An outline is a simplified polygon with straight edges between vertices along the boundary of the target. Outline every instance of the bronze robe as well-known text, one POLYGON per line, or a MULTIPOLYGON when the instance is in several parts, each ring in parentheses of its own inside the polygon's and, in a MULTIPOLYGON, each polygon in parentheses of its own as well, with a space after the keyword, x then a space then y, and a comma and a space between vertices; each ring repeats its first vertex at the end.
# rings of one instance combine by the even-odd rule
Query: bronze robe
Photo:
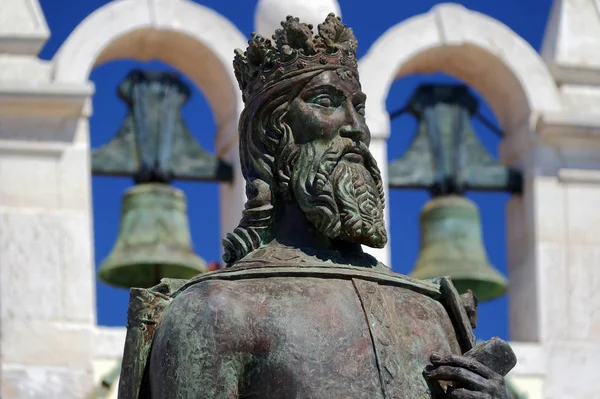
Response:
POLYGON ((139 396, 123 394, 122 399, 139 398, 165 399, 178 398, 251 398, 259 399, 302 398, 316 399, 335 398, 434 398, 443 396, 439 385, 429 385, 422 374, 432 352, 461 354, 473 347, 474 339, 468 317, 457 293, 447 278, 427 283, 393 273, 383 266, 368 269, 343 265, 287 266, 250 263, 197 277, 175 292, 172 301, 160 316, 143 382, 121 381, 120 393, 141 390, 139 396))

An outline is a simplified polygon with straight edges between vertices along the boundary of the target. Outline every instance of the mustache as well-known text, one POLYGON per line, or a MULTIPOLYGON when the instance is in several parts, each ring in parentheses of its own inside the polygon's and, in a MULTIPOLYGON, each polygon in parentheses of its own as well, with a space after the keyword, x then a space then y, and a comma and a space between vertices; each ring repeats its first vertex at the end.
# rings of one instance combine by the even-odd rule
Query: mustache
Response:
POLYGON ((339 139, 334 140, 334 144, 330 147, 337 145, 342 157, 347 154, 355 154, 363 156, 363 157, 370 153, 369 149, 365 143, 361 141, 358 141, 342 137, 337 138, 339 139))
POLYGON ((368 147, 364 142, 355 140, 345 137, 337 136, 329 145, 321 157, 321 171, 329 176, 342 160, 348 155, 355 155, 360 157, 365 164, 365 167, 370 167, 372 162, 374 161, 368 147))

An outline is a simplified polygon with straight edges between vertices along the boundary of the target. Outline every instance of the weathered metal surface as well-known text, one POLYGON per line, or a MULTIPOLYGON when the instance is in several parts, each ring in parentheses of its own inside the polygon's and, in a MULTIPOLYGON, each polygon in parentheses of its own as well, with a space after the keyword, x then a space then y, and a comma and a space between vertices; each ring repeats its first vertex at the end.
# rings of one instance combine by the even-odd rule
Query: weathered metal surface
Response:
POLYGON ((515 354, 507 343, 498 337, 495 337, 477 346, 464 354, 478 360, 483 364, 493 369, 498 373, 504 376, 516 366, 517 359, 515 354))
POLYGON ((419 123, 417 133, 404 155, 399 159, 390 163, 388 170, 389 185, 393 188, 419 188, 429 190, 434 196, 456 194, 461 194, 468 190, 483 191, 506 191, 516 193, 522 190, 522 178, 520 172, 500 164, 489 155, 475 134, 470 119, 477 110, 479 104, 465 85, 420 85, 409 101, 406 109, 417 118, 419 123))
POLYGON ((119 384, 119 399, 149 398, 149 392, 147 382, 143 380, 152 342, 156 327, 163 312, 171 300, 169 296, 162 293, 146 289, 131 288, 127 324, 127 332, 119 384))
POLYGON ((156 327, 165 309, 171 301, 173 294, 183 287, 187 280, 179 279, 163 278, 160 283, 153 287, 148 289, 133 288, 130 292, 130 298, 128 311, 127 332, 124 348, 124 355, 122 361, 118 392, 119 399, 147 399, 151 398, 148 384, 147 365, 156 327))
POLYGON ((128 190, 123 197, 119 232, 114 246, 108 257, 102 262, 97 276, 104 282, 111 285, 128 288, 132 287, 147 288, 154 286, 164 277, 177 278, 190 278, 199 273, 207 271, 206 262, 193 252, 187 213, 184 192, 166 184, 156 183, 145 183, 136 185, 128 190))
POLYGON ((479 300, 484 301, 500 297, 506 292, 508 281, 490 263, 483 244, 479 212, 475 204, 466 198, 454 195, 436 197, 426 203, 420 215, 420 252, 411 276, 420 279, 430 279, 439 276, 450 276, 457 289, 461 294, 471 289, 479 300))
POLYGON ((452 283, 452 280, 446 277, 435 279, 440 285, 441 301, 446 307, 454 326, 456 336, 463 352, 466 352, 472 349, 475 344, 475 337, 472 328, 472 318, 469 317, 466 309, 461 298, 452 283))
POLYGON ((183 398, 383 398, 445 398, 448 387, 461 384, 453 394, 474 397, 508 398, 502 375, 484 366, 479 360, 462 355, 475 345, 470 318, 450 281, 422 282, 394 273, 362 251, 361 245, 383 246, 387 239, 383 217, 384 202, 381 175, 368 146, 371 137, 364 118, 365 94, 361 92, 356 65, 356 40, 352 32, 332 14, 318 27, 319 35, 314 37, 310 27, 289 16, 272 41, 254 35, 245 53, 238 51, 233 64, 246 105, 240 120, 240 154, 243 174, 247 181, 247 202, 241 223, 225 240, 225 259, 229 268, 193 278, 170 296, 174 298, 162 315, 153 340, 144 387, 152 399, 183 398))
POLYGON ((392 273, 386 268, 366 268, 347 265, 333 264, 325 264, 277 265, 267 265, 247 264, 228 268, 217 273, 205 273, 187 281, 180 291, 174 293, 174 297, 188 287, 206 280, 232 280, 255 278, 286 277, 295 278, 310 277, 333 278, 359 278, 363 280, 386 284, 391 284, 411 290, 428 296, 439 301, 441 294, 439 286, 426 281, 414 279, 407 276, 392 273))
POLYGON ((92 153, 92 173, 99 174, 133 176, 136 186, 126 192, 123 198, 118 238, 111 252, 101 265, 98 275, 103 282, 120 287, 150 287, 158 283, 162 277, 189 278, 206 270, 206 262, 193 253, 187 216, 185 194, 181 191, 168 185, 174 179, 213 180, 229 181, 233 177, 231 168, 199 146, 182 119, 181 109, 190 95, 190 90, 175 73, 133 70, 120 85, 118 91, 119 97, 128 105, 129 111, 117 134, 109 143, 92 153))
POLYGON ((116 136, 108 144, 92 152, 92 173, 97 174, 133 176, 137 183, 160 182, 167 183, 174 179, 230 181, 233 175, 231 167, 200 147, 187 127, 181 115, 181 109, 190 96, 190 89, 176 73, 133 70, 118 87, 118 96, 128 105, 128 112, 116 136))
POLYGON ((472 329, 475 329, 477 327, 478 309, 477 311, 478 305, 478 301, 471 290, 466 290, 468 291, 460 295, 460 299, 465 310, 470 323, 472 329))
POLYGON ((216 397, 225 392, 235 397, 271 398, 300 397, 326 398, 331 397, 404 397, 401 392, 415 392, 414 398, 431 398, 428 382, 421 375, 431 352, 461 353, 453 322, 440 297, 440 285, 427 283, 410 285, 397 276, 347 266, 332 274, 326 267, 300 268, 286 267, 267 269, 261 277, 229 270, 206 274, 183 287, 165 313, 154 346, 163 349, 153 352, 151 363, 160 364, 165 375, 154 374, 153 396, 167 397, 171 389, 172 369, 180 369, 180 362, 195 359, 187 366, 197 371, 198 384, 177 392, 186 397, 201 396, 216 397), (194 308, 201 313, 190 317, 190 308, 194 308), (218 347, 219 356, 215 356, 209 347, 218 347), (211 370, 211 374, 202 376, 201 369, 211 370), (419 292, 419 289, 435 296, 438 300, 419 292), (242 378, 247 369, 257 370, 242 378), (224 359, 229 365, 221 372, 224 359), (370 276, 370 281, 358 276, 370 276))
POLYGON ((425 205, 420 215, 421 239, 421 248, 417 262, 411 275, 418 278, 432 278, 446 275, 451 276, 460 293, 470 288, 480 300, 485 301, 500 297, 506 292, 508 280, 490 265, 482 242, 479 215, 476 206, 461 196, 468 190, 521 192, 522 180, 520 172, 500 164, 489 155, 476 136, 470 121, 473 115, 477 114, 478 102, 465 85, 436 85, 420 85, 416 90, 405 109, 416 117, 419 122, 417 133, 405 154, 399 159, 391 163, 388 168, 390 188, 420 188, 429 190, 434 198, 425 205))

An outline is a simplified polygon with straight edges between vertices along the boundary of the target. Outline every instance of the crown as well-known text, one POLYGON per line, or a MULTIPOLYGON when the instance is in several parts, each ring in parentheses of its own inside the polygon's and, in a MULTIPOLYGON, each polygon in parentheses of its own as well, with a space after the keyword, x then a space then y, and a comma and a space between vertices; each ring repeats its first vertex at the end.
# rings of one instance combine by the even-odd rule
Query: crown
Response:
POLYGON ((233 64, 235 74, 242 92, 244 102, 266 90, 280 80, 313 70, 343 68, 352 70, 358 77, 356 55, 357 41, 352 30, 342 23, 340 18, 331 13, 324 22, 318 25, 318 35, 313 36, 312 25, 299 22, 299 19, 289 16, 281 23, 282 29, 278 29, 273 36, 273 41, 254 33, 245 52, 236 48, 233 64))

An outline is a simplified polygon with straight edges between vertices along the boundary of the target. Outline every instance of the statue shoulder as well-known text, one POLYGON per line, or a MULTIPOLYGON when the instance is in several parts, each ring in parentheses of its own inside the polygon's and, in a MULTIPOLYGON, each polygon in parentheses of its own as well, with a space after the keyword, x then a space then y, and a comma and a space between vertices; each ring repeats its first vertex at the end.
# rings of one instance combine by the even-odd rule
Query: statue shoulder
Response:
POLYGON ((247 322, 247 318, 242 315, 247 312, 248 304, 247 298, 243 298, 237 290, 235 282, 219 279, 203 279, 184 287, 174 295, 171 303, 164 314, 165 322, 176 323, 185 321, 188 325, 191 318, 196 319, 198 323, 214 329, 236 327, 242 329, 247 322), (220 321, 211 327, 211 319, 220 321))
MULTIPOLYGON (((147 371, 152 393, 148 398, 201 397, 212 398, 221 397, 218 393, 224 390, 231 394, 237 387, 237 378, 242 375, 245 366, 251 359, 251 351, 253 347, 253 330, 250 326, 249 307, 236 295, 230 281, 214 280, 206 280, 188 287, 173 298, 159 321, 152 345, 147 371)), ((133 399, 147 398, 141 396, 133 399)))
POLYGON ((153 359, 157 360, 166 356, 173 359, 183 359, 187 356, 195 356, 202 357, 208 354, 217 352, 221 355, 248 352, 252 344, 249 334, 253 331, 249 325, 252 319, 250 315, 250 305, 235 290, 231 281, 215 280, 205 280, 188 287, 174 297, 169 305, 165 310, 159 323, 153 342, 153 359))

